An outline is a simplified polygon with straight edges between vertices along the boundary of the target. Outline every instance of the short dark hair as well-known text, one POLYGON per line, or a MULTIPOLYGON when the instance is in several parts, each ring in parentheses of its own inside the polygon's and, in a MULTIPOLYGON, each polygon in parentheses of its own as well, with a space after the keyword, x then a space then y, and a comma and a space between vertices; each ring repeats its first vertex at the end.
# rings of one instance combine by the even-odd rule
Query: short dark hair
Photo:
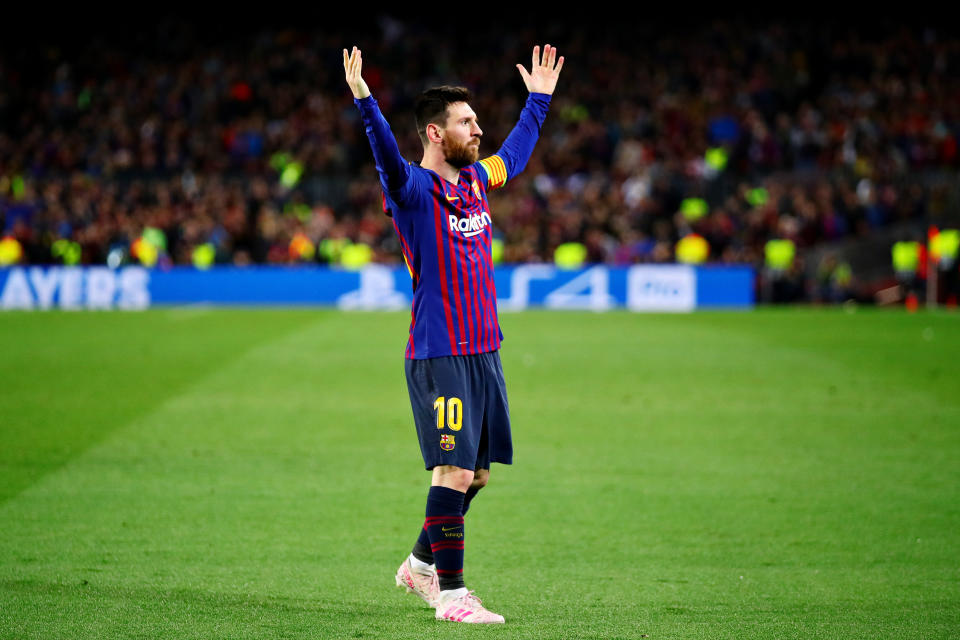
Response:
POLYGON ((431 123, 441 126, 445 125, 448 114, 448 107, 452 104, 460 102, 469 102, 472 98, 472 94, 467 88, 463 87, 445 85, 428 89, 419 95, 415 103, 415 115, 417 131, 425 147, 428 141, 426 134, 426 126, 431 123))

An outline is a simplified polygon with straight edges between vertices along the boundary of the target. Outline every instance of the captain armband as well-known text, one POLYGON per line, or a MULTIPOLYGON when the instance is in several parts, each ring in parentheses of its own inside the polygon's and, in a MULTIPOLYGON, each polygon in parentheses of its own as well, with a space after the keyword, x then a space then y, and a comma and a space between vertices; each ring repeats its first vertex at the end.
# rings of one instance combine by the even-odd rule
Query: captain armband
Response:
POLYGON ((488 177, 488 183, 487 190, 492 190, 500 187, 504 185, 507 179, 507 172, 503 159, 496 155, 494 155, 480 161, 487 173, 488 177))

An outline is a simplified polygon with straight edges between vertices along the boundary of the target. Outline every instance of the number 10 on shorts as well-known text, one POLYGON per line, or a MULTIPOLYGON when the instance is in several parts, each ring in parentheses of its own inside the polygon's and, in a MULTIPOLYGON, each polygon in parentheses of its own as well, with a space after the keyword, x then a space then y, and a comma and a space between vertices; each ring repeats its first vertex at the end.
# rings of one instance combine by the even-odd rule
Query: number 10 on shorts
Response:
POLYGON ((443 429, 446 424, 451 430, 458 431, 462 428, 462 413, 463 409, 461 399, 454 397, 447 399, 442 395, 435 400, 433 407, 437 413, 436 422, 438 429, 443 429))

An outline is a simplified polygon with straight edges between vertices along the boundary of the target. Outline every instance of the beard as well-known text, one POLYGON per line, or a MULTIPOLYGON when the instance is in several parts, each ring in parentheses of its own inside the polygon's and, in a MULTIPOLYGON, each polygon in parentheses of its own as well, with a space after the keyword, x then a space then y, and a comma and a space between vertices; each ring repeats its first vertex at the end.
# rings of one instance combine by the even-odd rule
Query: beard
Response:
POLYGON ((479 156, 479 140, 475 138, 465 144, 458 143, 449 141, 445 138, 442 143, 442 147, 445 161, 452 166, 458 169, 462 169, 476 162, 479 156), (473 140, 477 140, 476 144, 473 140))

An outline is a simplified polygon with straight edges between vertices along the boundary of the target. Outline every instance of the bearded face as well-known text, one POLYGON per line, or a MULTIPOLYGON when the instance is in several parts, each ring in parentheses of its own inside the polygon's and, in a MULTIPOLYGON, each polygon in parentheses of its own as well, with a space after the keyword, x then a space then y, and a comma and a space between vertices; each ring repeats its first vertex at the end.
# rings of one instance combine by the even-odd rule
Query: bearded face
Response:
POLYGON ((445 137, 442 142, 441 148, 442 148, 446 162, 457 169, 462 169, 476 162, 479 156, 479 138, 471 138, 468 142, 464 143, 449 139, 451 137, 445 137))
POLYGON ((457 102, 448 106, 442 131, 441 150, 447 164, 457 169, 461 169, 474 163, 478 160, 480 138, 483 133, 477 123, 476 116, 471 107, 465 102, 457 102))

